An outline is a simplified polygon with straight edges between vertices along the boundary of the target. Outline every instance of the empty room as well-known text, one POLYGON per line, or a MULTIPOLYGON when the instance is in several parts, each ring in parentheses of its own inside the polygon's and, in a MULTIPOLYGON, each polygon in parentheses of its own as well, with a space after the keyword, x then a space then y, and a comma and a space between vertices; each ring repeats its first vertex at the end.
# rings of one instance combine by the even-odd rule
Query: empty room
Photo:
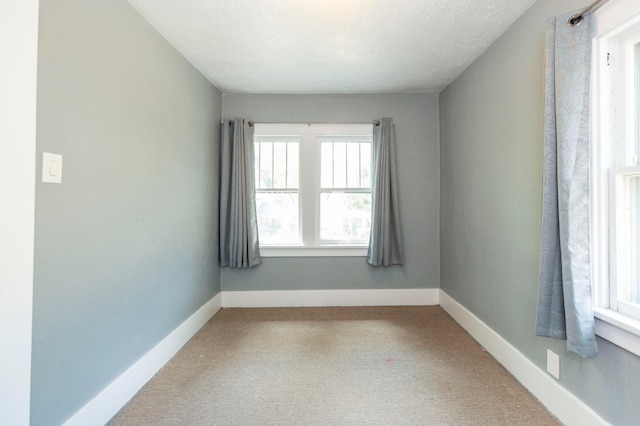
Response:
POLYGON ((0 425, 13 425, 478 424, 638 425, 640 418, 640 3, 636 0, 396 0, 240 0, 232 2, 197 0, 9 0, 0 6, 1 95, 0 220, 0 425))

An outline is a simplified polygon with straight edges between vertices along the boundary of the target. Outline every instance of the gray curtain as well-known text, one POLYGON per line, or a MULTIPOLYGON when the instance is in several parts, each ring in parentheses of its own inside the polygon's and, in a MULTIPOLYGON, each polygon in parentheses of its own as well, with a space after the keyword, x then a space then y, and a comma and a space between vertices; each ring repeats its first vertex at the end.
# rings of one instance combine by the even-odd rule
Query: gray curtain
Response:
POLYGON ((571 14, 550 19, 547 26, 545 82, 542 237, 536 329, 536 335, 567 340, 567 349, 583 357, 597 356, 597 348, 595 339, 590 277, 589 228, 589 125, 591 46, 590 19, 585 18, 578 27, 567 27, 567 21, 571 14))
POLYGON ((404 263, 402 239, 400 225, 396 171, 394 124, 392 118, 383 118, 374 122, 373 139, 372 205, 372 216, 371 231, 367 258, 367 262, 373 266, 390 266, 396 264, 400 265, 404 263))
POLYGON ((235 268, 249 268, 261 264, 259 247, 255 195, 254 162, 254 128, 249 122, 241 118, 235 118, 231 120, 224 120, 221 126, 220 187, 220 224, 219 237, 221 266, 235 268))

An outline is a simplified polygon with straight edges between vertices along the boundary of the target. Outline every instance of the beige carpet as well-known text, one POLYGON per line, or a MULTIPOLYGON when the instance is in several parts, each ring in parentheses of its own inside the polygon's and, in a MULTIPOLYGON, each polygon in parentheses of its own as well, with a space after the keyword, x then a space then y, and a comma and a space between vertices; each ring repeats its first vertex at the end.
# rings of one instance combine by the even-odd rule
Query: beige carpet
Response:
POLYGON ((109 424, 116 425, 424 425, 549 425, 560 424, 551 414, 439 307, 368 307, 354 308, 223 309, 158 373, 109 424))

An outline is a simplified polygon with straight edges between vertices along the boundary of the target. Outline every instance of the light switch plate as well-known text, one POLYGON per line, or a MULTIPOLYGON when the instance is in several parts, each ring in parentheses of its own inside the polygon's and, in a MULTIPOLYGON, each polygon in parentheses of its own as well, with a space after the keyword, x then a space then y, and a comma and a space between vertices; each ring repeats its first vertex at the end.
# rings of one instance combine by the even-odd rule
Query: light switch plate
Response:
POLYGON ((62 155, 45 152, 43 152, 42 165, 42 182, 47 183, 55 183, 60 184, 62 180, 62 155))

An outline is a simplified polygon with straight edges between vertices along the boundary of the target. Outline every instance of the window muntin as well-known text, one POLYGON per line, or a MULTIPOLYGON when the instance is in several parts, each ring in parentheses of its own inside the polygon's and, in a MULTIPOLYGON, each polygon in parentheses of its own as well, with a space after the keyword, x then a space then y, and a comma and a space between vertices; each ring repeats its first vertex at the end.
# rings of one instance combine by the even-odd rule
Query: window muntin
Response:
MULTIPOLYGON (((365 247, 368 243, 371 218, 371 157, 372 125, 352 124, 276 124, 256 123, 255 136, 256 164, 256 194, 261 248, 271 249, 296 248, 300 249, 342 247, 365 247)), ((298 255, 310 255, 311 251, 303 250, 298 255)), ((345 252, 347 256, 355 252, 345 252)))
POLYGON ((321 186, 324 188, 353 188, 370 189, 371 174, 371 138, 348 137, 344 136, 339 138, 333 137, 324 137, 320 138, 321 153, 321 186))

